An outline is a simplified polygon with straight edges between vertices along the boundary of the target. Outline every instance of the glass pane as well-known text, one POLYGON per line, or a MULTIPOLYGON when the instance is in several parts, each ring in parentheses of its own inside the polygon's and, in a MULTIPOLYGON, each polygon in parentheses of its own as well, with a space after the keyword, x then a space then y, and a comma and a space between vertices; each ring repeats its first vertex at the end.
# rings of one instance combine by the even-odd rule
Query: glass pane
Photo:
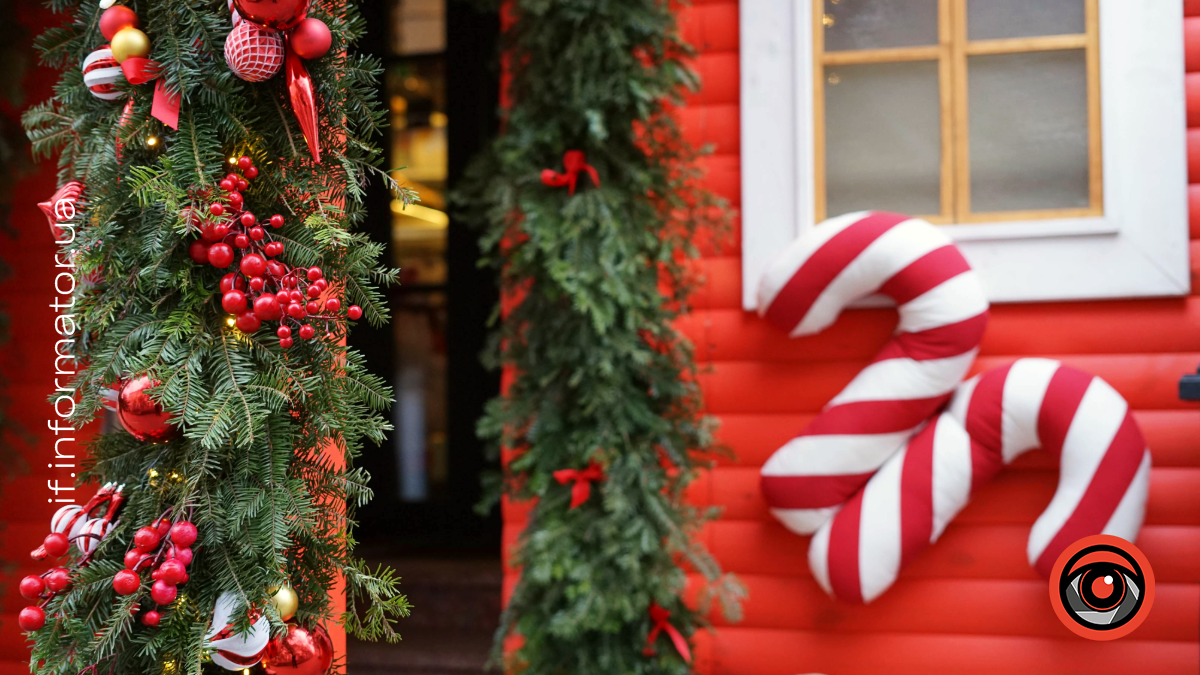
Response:
POLYGON ((826 0, 824 5, 825 51, 855 50, 934 45, 938 43, 938 0, 826 0))
POLYGON ((1083 49, 970 57, 968 61, 971 190, 971 212, 1087 207, 1089 203, 1087 94, 1086 64, 1083 49))
POLYGON ((937 62, 908 62, 831 67, 825 71, 827 216, 863 209, 877 209, 924 215, 940 213, 940 124, 937 62))
POLYGON ((402 294, 393 313, 392 327, 395 337, 397 365, 394 381, 395 402, 392 408, 394 449, 397 456, 397 497, 404 502, 420 502, 443 496, 448 478, 446 387, 446 305, 444 292, 433 291, 402 294))
POLYGON ((1084 0, 968 0, 967 14, 969 39, 976 40, 1011 38, 1066 34, 1080 34, 1085 32, 1085 15, 1084 0))
POLYGON ((397 0, 392 9, 391 47, 394 54, 403 55, 438 53, 445 50, 445 0, 397 0))

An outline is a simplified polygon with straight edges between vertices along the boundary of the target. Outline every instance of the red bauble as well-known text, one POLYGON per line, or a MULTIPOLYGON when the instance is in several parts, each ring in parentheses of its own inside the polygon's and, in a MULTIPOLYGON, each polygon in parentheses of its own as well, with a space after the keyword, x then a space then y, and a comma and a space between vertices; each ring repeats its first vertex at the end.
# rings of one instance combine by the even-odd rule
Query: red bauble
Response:
POLYGON ((133 541, 136 549, 144 553, 148 553, 156 549, 161 541, 161 537, 156 528, 145 526, 138 529, 135 533, 133 541))
POLYGON ((123 596, 127 596, 132 594, 138 590, 140 586, 140 579, 138 575, 132 571, 127 569, 117 572, 113 579, 113 587, 116 593, 123 596))
POLYGON ((202 239, 197 239, 191 243, 188 252, 191 259, 198 264, 207 264, 209 260, 208 253, 208 246, 202 239))
POLYGON ((25 631, 34 631, 43 627, 45 623, 45 611, 39 607, 31 606, 21 610, 18 617, 18 623, 21 629, 25 631))
POLYGON ((318 59, 325 55, 331 47, 332 37, 330 30, 324 22, 314 18, 306 18, 295 27, 288 37, 290 45, 298 56, 305 59, 318 59))
POLYGON ((208 250, 209 263, 218 268, 225 268, 232 264, 234 256, 232 247, 222 242, 211 244, 208 250))
POLYGON ((278 30, 286 30, 294 27, 305 18, 310 4, 310 0, 232 0, 233 7, 244 20, 241 25, 248 21, 263 27, 278 30))
POLYGON ((151 610, 142 615, 141 622, 148 627, 154 627, 158 625, 160 621, 160 615, 157 611, 151 610))
POLYGON ((352 320, 358 320, 362 315, 362 311, 360 307, 356 305, 351 305, 348 309, 347 313, 349 318, 352 320))
POLYGON ((124 429, 140 441, 159 442, 176 437, 179 433, 179 428, 168 423, 172 416, 149 397, 146 391, 159 383, 146 376, 141 376, 128 381, 122 386, 118 395, 117 406, 118 419, 124 429))
POLYGON ((222 298, 222 307, 227 313, 236 314, 243 312, 246 308, 246 295, 241 291, 234 289, 224 294, 222 298))
POLYGON ((57 593, 67 589, 70 585, 70 581, 69 574, 65 568, 56 568, 49 571, 45 577, 45 584, 50 590, 57 593))
POLYGON ((161 579, 154 581, 151 590, 151 597, 158 605, 168 605, 176 599, 178 592, 177 586, 166 582, 161 579))
POLYGON ((180 548, 188 548, 198 539, 198 531, 196 527, 193 523, 186 521, 182 521, 172 526, 170 535, 173 543, 180 548))
POLYGON ((116 100, 126 95, 116 87, 116 83, 123 80, 124 76, 120 66, 112 55, 112 51, 107 44, 90 53, 83 61, 81 65, 84 83, 92 95, 102 100, 116 100))
POLYGON ((333 647, 328 633, 319 625, 310 630, 294 624, 289 626, 286 635, 276 637, 271 640, 263 655, 262 664, 268 675, 323 675, 329 671, 333 658, 333 647))
POLYGON ((240 269, 242 273, 248 277, 258 277, 263 275, 267 270, 267 266, 264 258, 260 255, 255 253, 244 255, 240 263, 240 269))
POLYGON ((34 575, 29 575, 22 579, 19 586, 20 595, 27 599, 33 599, 39 597, 45 588, 45 584, 41 577, 34 575))
POLYGON ((47 554, 53 557, 60 557, 66 554, 69 550, 70 546, 69 541, 66 535, 62 533, 51 533, 44 538, 43 547, 47 554))
POLYGON ((261 326, 261 320, 252 312, 245 312, 237 316, 236 323, 237 330, 248 334, 256 332, 261 326))
POLYGON ((263 295, 256 299, 254 303, 254 313, 263 320, 274 321, 282 317, 283 310, 275 296, 267 295, 263 295))
POLYGON ((225 59, 230 70, 239 78, 249 82, 261 82, 271 78, 279 72, 283 66, 285 53, 283 39, 279 33, 247 22, 243 22, 234 27, 226 39, 224 50, 225 59))
POLYGON ((138 18, 135 12, 127 7, 120 5, 115 5, 105 10, 101 15, 99 22, 100 31, 106 40, 112 40, 118 31, 126 27, 138 28, 139 24, 138 18))

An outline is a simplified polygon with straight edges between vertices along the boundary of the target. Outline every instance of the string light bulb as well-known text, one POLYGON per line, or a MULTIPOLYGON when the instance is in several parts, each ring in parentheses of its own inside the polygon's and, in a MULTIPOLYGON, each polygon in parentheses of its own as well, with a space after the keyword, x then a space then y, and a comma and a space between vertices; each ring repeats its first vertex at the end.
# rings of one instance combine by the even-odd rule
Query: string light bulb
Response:
POLYGON ((150 136, 146 139, 145 143, 147 146, 153 148, 157 146, 160 140, 155 136, 150 136))

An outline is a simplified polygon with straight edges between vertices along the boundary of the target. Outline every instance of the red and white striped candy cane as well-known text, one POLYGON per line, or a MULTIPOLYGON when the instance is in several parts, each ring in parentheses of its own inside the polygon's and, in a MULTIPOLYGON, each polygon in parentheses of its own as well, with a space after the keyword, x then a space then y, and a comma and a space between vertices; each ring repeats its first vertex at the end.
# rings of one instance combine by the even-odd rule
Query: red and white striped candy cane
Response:
POLYGON ((800 435, 778 450, 762 467, 762 492, 773 513, 787 528, 804 535, 815 531, 869 479, 871 475, 947 402, 973 362, 987 321, 988 303, 978 280, 959 251, 942 231, 926 222, 894 213, 859 212, 827 220, 797 240, 767 271, 759 288, 760 313, 795 336, 815 334, 832 324, 844 308, 874 292, 890 297, 898 306, 900 321, 896 334, 857 377, 831 401, 800 435))
POLYGON ((813 538, 809 551, 809 564, 819 584, 832 595, 848 601, 869 602, 890 587, 902 568, 940 535, 976 491, 1005 465, 1026 451, 1042 447, 1060 459, 1059 485, 1048 507, 1034 523, 1028 543, 1028 560, 1045 577, 1058 557, 1074 540, 1101 532, 1133 541, 1142 525, 1152 457, 1124 399, 1103 380, 1048 359, 1026 358, 976 377, 960 386, 949 407, 886 463, 813 538))

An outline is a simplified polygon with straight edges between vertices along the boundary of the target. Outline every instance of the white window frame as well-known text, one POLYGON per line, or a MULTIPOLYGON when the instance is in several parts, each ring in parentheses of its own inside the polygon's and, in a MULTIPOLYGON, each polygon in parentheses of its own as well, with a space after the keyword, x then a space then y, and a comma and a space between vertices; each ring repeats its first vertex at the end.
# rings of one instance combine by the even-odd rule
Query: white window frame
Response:
MULTIPOLYGON (((1188 250, 1187 162, 1182 0, 1099 0, 1099 26, 1104 216, 1098 217, 951 225, 943 226, 981 276, 991 302, 1037 301, 1187 295, 1191 289, 1188 250)), ((759 278, 777 254, 802 233, 815 225, 813 168, 814 162, 812 0, 740 0, 740 80, 742 205, 743 307, 756 309, 759 278)))

